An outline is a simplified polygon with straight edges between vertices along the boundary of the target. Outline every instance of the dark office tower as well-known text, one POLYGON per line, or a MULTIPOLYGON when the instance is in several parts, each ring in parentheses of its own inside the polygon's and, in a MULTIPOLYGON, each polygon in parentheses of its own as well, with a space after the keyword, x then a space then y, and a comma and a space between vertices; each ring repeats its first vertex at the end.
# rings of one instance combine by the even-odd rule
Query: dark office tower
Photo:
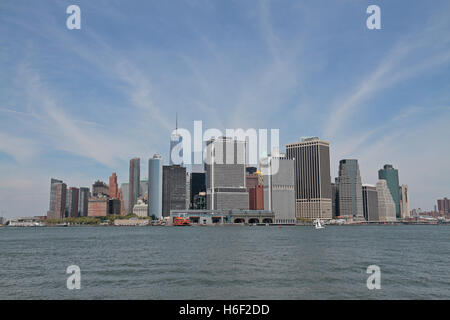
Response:
POLYGON ((363 214, 365 219, 370 222, 377 222, 381 221, 379 216, 378 203, 378 199, 377 190, 375 186, 369 185, 363 185, 362 188, 363 210, 363 214))
POLYGON ((182 210, 186 209, 186 168, 179 165, 172 165, 170 166, 163 166, 163 175, 162 198, 162 212, 164 218, 170 216, 170 210, 182 210))
POLYGON ((52 211, 49 211, 47 215, 48 219, 61 219, 65 217, 66 201, 66 197, 67 187, 65 183, 60 183, 58 182, 54 184, 55 188, 54 195, 54 202, 53 200, 54 207, 52 211))
POLYGON ((396 214, 396 218, 401 218, 400 203, 399 181, 398 170, 393 168, 393 166, 389 164, 385 164, 383 168, 378 171, 379 180, 380 179, 386 180, 387 185, 393 200, 395 204, 396 214))
POLYGON ((108 214, 111 215, 120 215, 121 211, 121 203, 119 199, 108 199, 108 214))
POLYGON ((92 193, 93 197, 108 197, 109 195, 109 188, 107 184, 99 180, 97 180, 93 185, 92 189, 92 193))
POLYGON ((229 137, 218 137, 220 138, 211 139, 206 142, 206 164, 205 162, 206 171, 207 208, 210 210, 224 210, 241 209, 248 210, 249 206, 249 198, 246 186, 246 174, 245 170, 246 148, 246 143, 229 137))
POLYGON ((78 211, 79 193, 79 189, 74 187, 71 187, 67 190, 66 195, 66 203, 65 216, 73 218, 74 217, 78 217, 78 211))
POLYGON ((340 161, 339 166, 339 175, 337 179, 337 185, 339 192, 339 214, 342 216, 347 216, 359 218, 363 218, 362 184, 359 168, 358 161, 354 159, 345 159, 340 161))
POLYGON ((49 218, 55 216, 57 196, 57 185, 63 183, 63 181, 61 180, 51 178, 51 182, 50 195, 49 209, 47 213, 47 215, 49 218))
POLYGON ((78 214, 79 217, 84 217, 88 216, 88 201, 90 196, 90 192, 89 188, 85 187, 81 187, 79 190, 78 212, 78 214))
POLYGON ((129 198, 128 213, 132 213, 134 205, 136 204, 140 193, 140 159, 138 158, 134 158, 130 160, 129 175, 129 198))
POLYGON ((191 202, 192 206, 195 202, 193 198, 201 192, 206 192, 206 179, 205 174, 203 171, 202 173, 196 172, 192 172, 191 175, 191 192, 190 194, 191 198, 191 202))
POLYGON ((288 159, 294 159, 295 169, 296 218, 313 219, 319 218, 324 219, 332 219, 332 214, 330 162, 329 142, 321 140, 315 136, 311 138, 303 138, 301 142, 287 144, 286 149, 286 155, 288 159))
POLYGON ((336 182, 331 184, 332 196, 332 217, 335 218, 339 216, 339 193, 338 188, 337 179, 336 177, 336 182))
POLYGON ((109 197, 113 199, 118 199, 119 197, 118 190, 117 177, 116 173, 112 173, 112 176, 109 177, 109 197))

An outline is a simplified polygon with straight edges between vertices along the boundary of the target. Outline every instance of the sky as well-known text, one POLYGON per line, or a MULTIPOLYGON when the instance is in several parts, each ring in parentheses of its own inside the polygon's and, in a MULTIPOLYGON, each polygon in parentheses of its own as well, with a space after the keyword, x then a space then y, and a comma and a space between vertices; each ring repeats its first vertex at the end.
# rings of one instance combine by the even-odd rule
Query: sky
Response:
POLYGON ((161 153, 168 164, 170 136, 178 113, 178 126, 192 131, 194 119, 203 121, 203 129, 249 128, 280 129, 280 148, 305 136, 317 136, 330 142, 332 180, 337 176, 339 159, 358 159, 363 183, 376 184, 379 169, 385 164, 391 164, 399 170, 400 183, 409 185, 411 208, 433 209, 437 199, 450 195, 450 34, 450 1, 310 0, 285 1, 253 0, 203 0, 139 1, 135 0, 57 1, 1 0, 0 6, 0 216, 8 217, 45 215, 49 205, 50 177, 61 179, 70 186, 91 186, 97 178, 106 182, 113 171, 117 173, 119 183, 128 182, 129 158, 141 157, 141 178, 147 177, 147 160, 155 153, 161 153), (366 27, 367 7, 374 4, 381 8, 381 30, 370 30, 366 27), (81 8, 81 30, 68 30, 66 8, 74 3, 81 8))

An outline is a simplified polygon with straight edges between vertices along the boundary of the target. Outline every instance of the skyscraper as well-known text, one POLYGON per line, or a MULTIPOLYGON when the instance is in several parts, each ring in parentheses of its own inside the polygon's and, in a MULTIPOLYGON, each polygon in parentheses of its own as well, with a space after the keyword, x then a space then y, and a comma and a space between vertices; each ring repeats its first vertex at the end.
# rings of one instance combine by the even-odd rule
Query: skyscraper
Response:
POLYGON ((402 219, 406 219, 410 217, 410 211, 409 196, 408 185, 401 185, 399 190, 400 196, 400 211, 401 215, 400 216, 402 219))
POLYGON ((68 217, 78 217, 78 213, 79 193, 79 189, 74 187, 70 187, 67 191, 66 196, 66 203, 65 216, 68 217))
POLYGON ((62 184, 63 182, 64 181, 52 178, 51 179, 50 198, 49 205, 49 209, 47 215, 50 219, 50 217, 55 217, 56 208, 57 204, 57 186, 58 184, 62 184))
POLYGON ((248 192, 246 188, 245 153, 246 145, 245 141, 236 140, 229 137, 221 137, 212 139, 206 141, 206 161, 205 165, 206 177, 207 201, 207 206, 208 210, 214 210, 249 209, 249 204, 248 192))
POLYGON ((122 200, 124 209, 124 213, 125 215, 128 214, 129 210, 128 211, 129 201, 129 184, 128 182, 126 183, 122 183, 120 188, 122 192, 122 200))
POLYGON ((445 197, 442 199, 438 199, 437 201, 437 205, 439 213, 450 213, 450 199, 449 199, 445 197))
POLYGON ((109 195, 109 186, 105 183, 102 181, 98 180, 93 184, 92 191, 92 196, 95 197, 101 197, 105 196, 108 197, 109 195))
POLYGON ((378 206, 378 199, 377 188, 372 185, 363 185, 362 188, 363 210, 364 217, 367 221, 372 222, 379 222, 380 220, 378 206))
POLYGON ((296 212, 297 218, 310 219, 314 219, 318 218, 325 219, 331 219, 332 215, 330 162, 329 142, 321 140, 315 136, 311 138, 304 138, 299 142, 287 144, 286 149, 286 158, 294 160, 295 174, 296 212))
POLYGON ((396 220, 395 202, 394 202, 387 184, 387 180, 381 179, 376 183, 376 188, 378 200, 378 205, 379 221, 386 222, 395 222, 396 220))
POLYGON ((356 159, 342 159, 339 164, 339 175, 337 181, 337 185, 339 192, 339 214, 342 216, 347 216, 359 218, 363 218, 362 184, 361 179, 358 162, 356 159))
POLYGON ((84 217, 88 216, 88 201, 90 196, 90 192, 89 188, 85 187, 81 187, 79 190, 79 196, 78 209, 79 211, 78 216, 80 217, 84 217))
POLYGON ((51 190, 50 209, 47 214, 48 219, 61 219, 65 217, 67 185, 60 180, 52 179, 51 182, 51 190))
POLYGON ((115 172, 109 177, 109 194, 110 198, 114 199, 118 199, 119 197, 118 191, 117 176, 115 172))
POLYGON ((389 164, 385 164, 383 168, 378 171, 378 175, 379 179, 381 179, 386 180, 387 184, 396 208, 396 217, 400 219, 400 200, 399 185, 399 181, 398 170, 393 168, 393 166, 389 164))
POLYGON ((181 165, 183 164, 182 160, 181 160, 183 156, 182 141, 182 137, 178 132, 178 127, 177 114, 176 116, 176 127, 175 131, 176 132, 171 135, 170 145, 169 164, 172 165, 181 165))
POLYGON ((267 158, 261 159, 261 170, 263 173, 263 195, 264 209, 267 210, 273 211, 274 215, 274 223, 279 224, 296 224, 295 197, 295 189, 294 160, 286 159, 281 153, 276 156, 270 156, 267 158), (273 161, 278 161, 278 169, 275 173, 275 167, 273 161))
POLYGON ((149 181, 148 186, 148 196, 149 200, 148 207, 148 216, 154 216, 159 220, 162 216, 162 191, 163 173, 162 169, 163 159, 159 154, 154 154, 153 158, 149 159, 148 166, 148 177, 149 181))
POLYGON ((179 165, 172 165, 170 166, 163 166, 163 175, 162 198, 162 213, 163 217, 170 217, 170 210, 182 210, 186 209, 186 168, 179 165))
POLYGON ((130 160, 129 173, 129 196, 128 213, 131 214, 134 206, 137 202, 138 196, 139 198, 140 186, 140 159, 138 158, 134 158, 130 160))
POLYGON ((191 201, 191 206, 194 207, 194 202, 195 204, 194 197, 197 195, 201 192, 206 192, 206 177, 204 172, 192 172, 191 175, 191 192, 190 194, 191 198, 190 203, 191 201))
POLYGON ((186 174, 186 209, 189 209, 190 207, 190 201, 191 197, 190 195, 191 191, 191 187, 190 185, 191 181, 190 180, 190 176, 188 172, 186 174))
POLYGON ((339 210, 339 195, 337 178, 335 178, 335 182, 333 183, 331 183, 332 199, 332 217, 335 218, 339 216, 340 215, 339 210))

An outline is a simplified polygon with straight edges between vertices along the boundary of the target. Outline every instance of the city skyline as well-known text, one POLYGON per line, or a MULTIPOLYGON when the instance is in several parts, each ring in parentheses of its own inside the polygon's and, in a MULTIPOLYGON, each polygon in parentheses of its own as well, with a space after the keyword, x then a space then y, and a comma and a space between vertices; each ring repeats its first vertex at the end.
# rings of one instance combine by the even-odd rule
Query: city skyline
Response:
POLYGON ((365 10, 370 2, 350 3, 338 6, 330 1, 325 11, 321 4, 286 2, 283 7, 269 1, 251 3, 187 1, 158 5, 150 3, 131 4, 79 1, 84 21, 80 31, 68 31, 65 26, 67 2, 49 1, 39 5, 25 1, 4 1, 0 6, 0 36, 4 41, 0 55, 0 126, 0 213, 8 217, 43 215, 48 210, 49 180, 54 176, 71 186, 91 186, 95 180, 107 181, 112 172, 116 172, 120 183, 127 182, 130 158, 142 158, 141 171, 146 176, 148 159, 156 152, 169 159, 168 141, 177 112, 179 128, 191 129, 194 120, 203 120, 206 128, 280 128, 280 145, 298 141, 300 136, 318 136, 330 142, 331 176, 336 177, 340 159, 358 159, 363 183, 377 184, 377 170, 389 163, 400 170, 402 184, 408 185, 412 208, 432 209, 438 199, 448 197, 449 149, 436 147, 448 145, 449 91, 448 19, 445 14, 450 7, 445 1, 409 6, 407 0, 393 4, 380 0, 383 19, 383 30, 371 31, 365 27, 365 10))

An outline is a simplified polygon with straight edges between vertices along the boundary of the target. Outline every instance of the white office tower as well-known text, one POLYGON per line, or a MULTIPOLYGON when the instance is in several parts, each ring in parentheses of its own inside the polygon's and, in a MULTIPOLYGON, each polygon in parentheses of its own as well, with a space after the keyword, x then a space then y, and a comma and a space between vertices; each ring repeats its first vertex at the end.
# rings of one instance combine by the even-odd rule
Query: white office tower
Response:
POLYGON ((392 197, 387 185, 386 180, 381 179, 377 182, 376 187, 378 199, 378 203, 379 219, 380 222, 396 222, 396 208, 395 203, 392 197))
POLYGON ((295 197, 295 191, 294 187, 295 183, 294 160, 286 159, 284 154, 277 154, 273 153, 273 156, 269 155, 269 157, 261 159, 260 167, 263 175, 263 189, 264 209, 269 210, 274 212, 274 224, 296 224, 295 197))
POLYGON ((400 197, 400 215, 401 219, 405 219, 410 218, 410 207, 409 196, 408 185, 401 185, 399 189, 400 197))

